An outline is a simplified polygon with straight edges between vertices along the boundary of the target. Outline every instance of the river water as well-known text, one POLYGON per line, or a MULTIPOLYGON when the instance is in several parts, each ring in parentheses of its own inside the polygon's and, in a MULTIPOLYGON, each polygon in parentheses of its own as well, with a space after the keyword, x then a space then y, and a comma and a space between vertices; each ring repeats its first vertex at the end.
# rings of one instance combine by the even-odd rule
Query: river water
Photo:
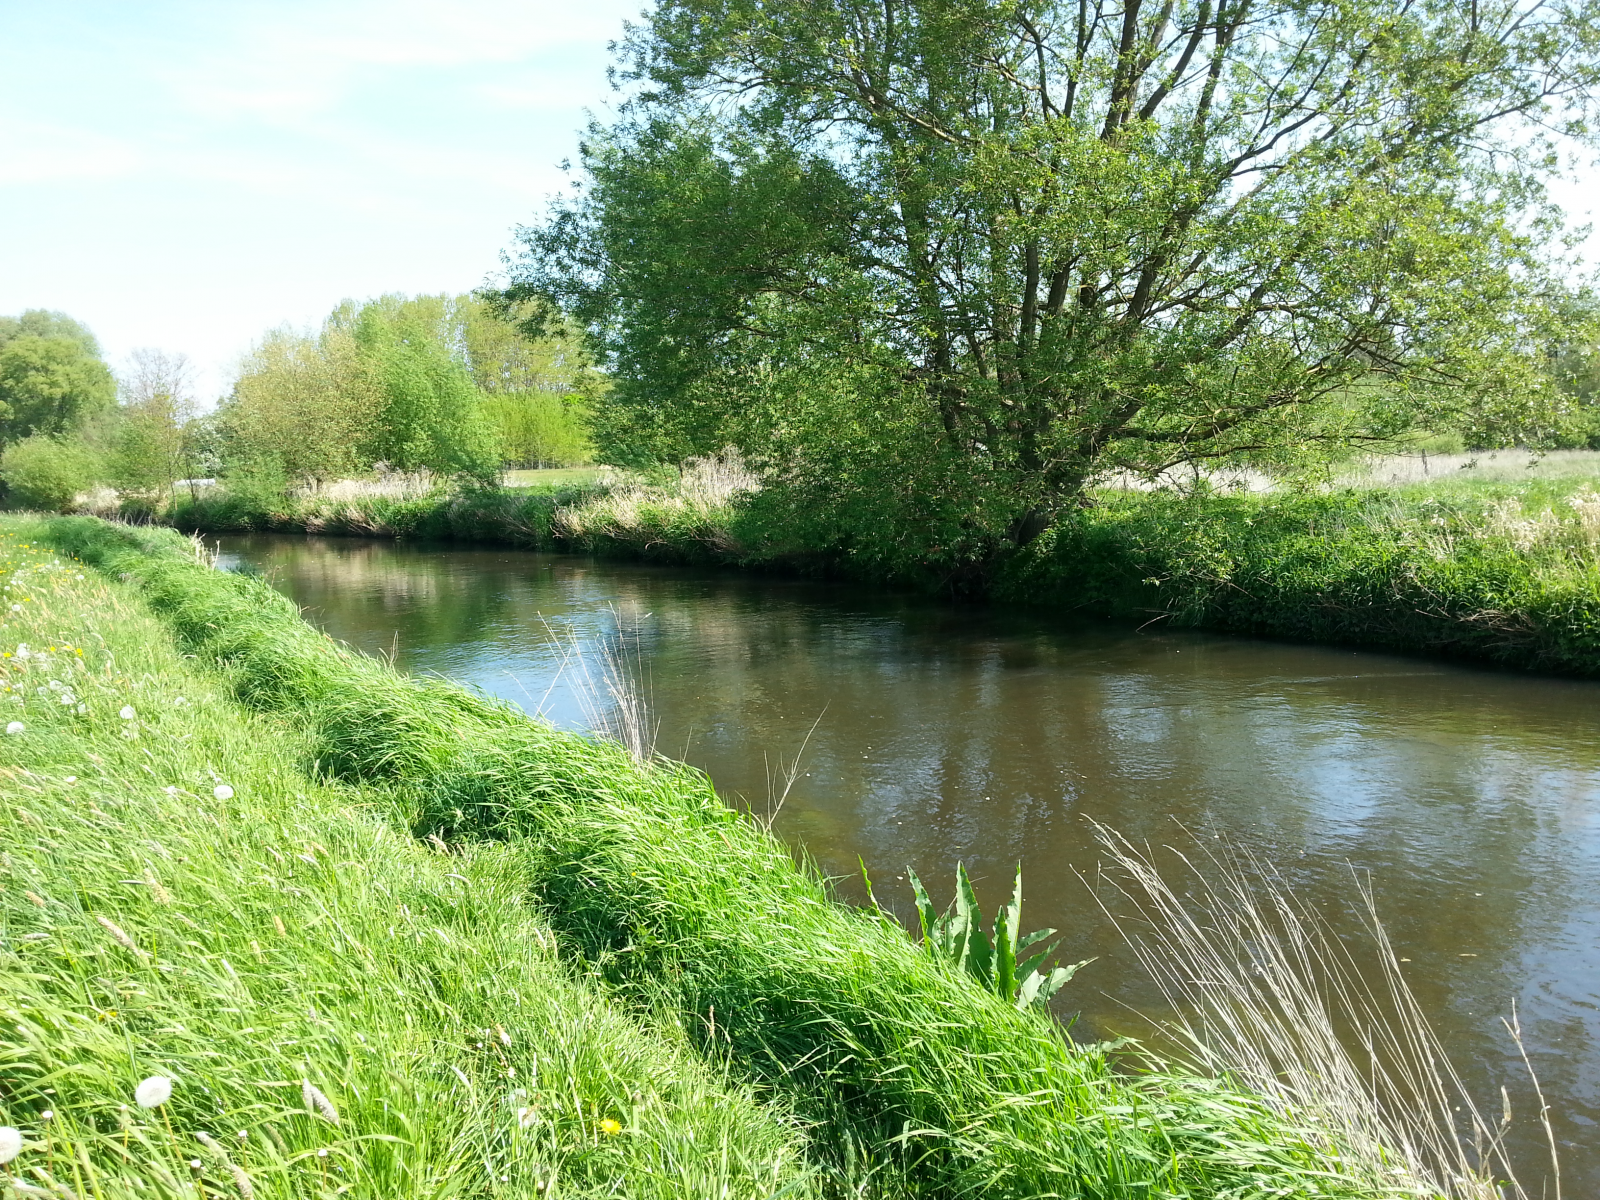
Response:
POLYGON ((1006 897, 1017 861, 1024 865, 1024 930, 1050 924, 1064 931, 1063 962, 1098 956, 1059 997, 1062 1012, 1080 1012, 1077 1035, 1145 1034, 1161 1000, 1088 886, 1102 857, 1087 817, 1159 846, 1221 835, 1274 863, 1298 894, 1350 930, 1351 867, 1370 875, 1376 902, 1408 980, 1475 1098, 1498 1117, 1505 1086, 1515 1115, 1508 1140, 1524 1184, 1537 1197, 1547 1162, 1527 1074, 1501 1019, 1516 1011, 1560 1144, 1566 1196, 1600 1196, 1600 684, 1516 675, 1391 655, 1160 630, 1077 623, 877 593, 856 587, 488 549, 256 536, 220 540, 225 560, 257 567, 332 635, 417 673, 460 679, 575 729, 592 719, 573 644, 597 679, 604 646, 620 652, 649 703, 656 749, 704 768, 730 803, 751 807, 840 880, 841 895, 859 901, 863 863, 882 903, 911 918, 908 864, 946 901, 956 861, 966 863, 987 910, 1006 897), (785 774, 804 744, 797 775, 779 807, 785 774))

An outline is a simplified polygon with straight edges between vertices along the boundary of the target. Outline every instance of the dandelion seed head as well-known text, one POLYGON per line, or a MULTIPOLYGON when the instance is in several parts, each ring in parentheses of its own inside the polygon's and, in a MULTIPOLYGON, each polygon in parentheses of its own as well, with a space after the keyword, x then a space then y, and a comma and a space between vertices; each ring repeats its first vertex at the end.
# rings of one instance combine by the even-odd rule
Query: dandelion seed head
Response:
POLYGON ((225 801, 234 797, 234 790, 231 786, 224 784, 219 784, 213 790, 213 794, 216 799, 220 801, 225 801))
POLYGON ((119 716, 124 720, 135 720, 137 715, 135 709, 130 705, 125 705, 119 712, 119 716))
POLYGON ((20 1131, 13 1127, 3 1125, 0 1129, 0 1164, 8 1163, 15 1159, 21 1152, 25 1141, 20 1131))
POLYGON ((144 1079, 136 1088, 134 1098, 139 1107, 147 1109, 156 1108, 166 1103, 171 1097, 173 1086, 173 1080, 167 1076, 156 1075, 144 1079))
POLYGON ((6 727, 6 733, 13 736, 22 734, 26 728, 23 722, 19 721, 10 721, 6 727))

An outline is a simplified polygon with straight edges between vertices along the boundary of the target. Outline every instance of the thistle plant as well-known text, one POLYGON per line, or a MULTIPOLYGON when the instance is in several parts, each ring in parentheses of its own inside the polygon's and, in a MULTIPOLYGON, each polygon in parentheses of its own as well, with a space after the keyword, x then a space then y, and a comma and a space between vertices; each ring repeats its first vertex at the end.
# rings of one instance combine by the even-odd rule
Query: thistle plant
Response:
POLYGON ((998 909, 992 928, 992 938, 984 933, 981 907, 963 864, 957 863, 955 899, 942 915, 937 912, 922 881, 908 865, 907 872, 917 901, 923 944, 934 957, 948 959, 973 977, 985 989, 1025 1010, 1032 1006, 1046 1007, 1051 999, 1090 959, 1043 973, 1037 968, 1059 946, 1059 939, 1021 961, 1018 956, 1054 936, 1058 930, 1050 928, 1019 936, 1022 895, 1021 869, 1018 865, 1011 902, 998 909))

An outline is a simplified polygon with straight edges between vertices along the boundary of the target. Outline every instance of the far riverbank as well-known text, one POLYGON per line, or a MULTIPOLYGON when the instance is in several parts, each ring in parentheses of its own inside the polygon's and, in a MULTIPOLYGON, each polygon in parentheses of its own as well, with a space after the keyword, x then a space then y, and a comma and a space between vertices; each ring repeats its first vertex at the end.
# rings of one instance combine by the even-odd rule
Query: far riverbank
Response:
POLYGON ((817 577, 840 577, 933 593, 959 591, 968 598, 1129 622, 1404 651, 1578 677, 1600 677, 1600 496, 1582 480, 1534 477, 1522 482, 1440 482, 1307 493, 1226 494, 1102 490, 1028 546, 959 572, 932 563, 919 572, 886 571, 851 545, 772 527, 742 481, 702 469, 672 484, 606 483, 393 495, 377 491, 262 499, 213 490, 177 497, 157 518, 187 533, 291 532, 501 545, 684 565, 713 565, 817 577))

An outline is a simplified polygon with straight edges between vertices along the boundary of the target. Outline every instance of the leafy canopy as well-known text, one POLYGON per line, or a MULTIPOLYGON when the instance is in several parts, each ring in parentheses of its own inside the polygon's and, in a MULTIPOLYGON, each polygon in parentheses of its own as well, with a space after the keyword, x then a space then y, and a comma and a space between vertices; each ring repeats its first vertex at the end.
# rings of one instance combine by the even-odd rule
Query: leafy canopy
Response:
POLYGON ((72 432, 113 404, 116 386, 91 332, 65 314, 32 309, 16 317, 0 317, 0 444, 38 435, 57 436, 72 432))
POLYGON ((381 461, 392 467, 488 480, 503 462, 582 460, 588 449, 583 433, 584 406, 592 375, 572 335, 528 339, 487 303, 473 296, 395 295, 339 305, 315 334, 274 329, 241 362, 238 377, 218 419, 232 488, 248 477, 287 483, 301 478, 322 481, 363 473, 381 461))
POLYGON ((1532 438, 1553 425, 1560 400, 1536 360, 1557 285, 1544 250, 1560 221, 1541 189, 1559 136, 1583 138, 1596 70, 1598 0, 768 0, 663 0, 622 45, 623 75, 635 91, 614 125, 592 127, 583 152, 587 183, 531 229, 507 295, 566 312, 584 328, 615 382, 595 419, 601 454, 613 460, 707 453, 730 441, 767 460, 800 514, 830 511, 845 538, 867 539, 866 524, 915 530, 909 541, 959 559, 1032 538, 1098 474, 1349 444, 1463 416, 1532 438))

